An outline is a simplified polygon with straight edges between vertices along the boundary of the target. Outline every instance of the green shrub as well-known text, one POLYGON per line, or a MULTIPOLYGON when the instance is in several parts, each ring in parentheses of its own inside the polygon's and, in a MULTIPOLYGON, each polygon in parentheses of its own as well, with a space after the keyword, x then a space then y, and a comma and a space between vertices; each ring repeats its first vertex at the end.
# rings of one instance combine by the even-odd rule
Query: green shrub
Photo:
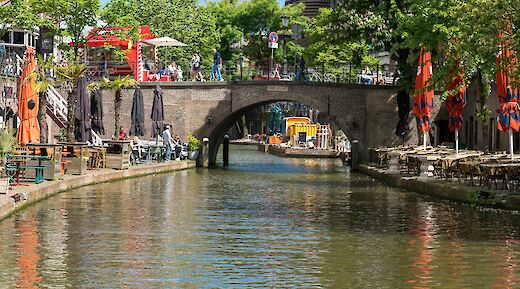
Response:
POLYGON ((189 132, 187 137, 189 141, 188 142, 188 150, 191 151, 199 151, 201 147, 201 141, 194 136, 190 133, 189 132))
POLYGON ((0 132, 0 157, 3 157, 12 152, 17 146, 17 141, 12 132, 6 131, 8 130, 1 129, 0 132))

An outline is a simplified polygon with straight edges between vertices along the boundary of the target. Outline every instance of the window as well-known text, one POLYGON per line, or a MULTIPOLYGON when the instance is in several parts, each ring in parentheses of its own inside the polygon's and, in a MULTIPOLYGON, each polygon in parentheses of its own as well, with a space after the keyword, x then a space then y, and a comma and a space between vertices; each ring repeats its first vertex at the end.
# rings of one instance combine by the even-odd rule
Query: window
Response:
POLYGON ((22 32, 16 32, 16 31, 12 34, 14 34, 13 39, 13 44, 23 44, 21 45, 25 44, 24 41, 24 33, 22 32))

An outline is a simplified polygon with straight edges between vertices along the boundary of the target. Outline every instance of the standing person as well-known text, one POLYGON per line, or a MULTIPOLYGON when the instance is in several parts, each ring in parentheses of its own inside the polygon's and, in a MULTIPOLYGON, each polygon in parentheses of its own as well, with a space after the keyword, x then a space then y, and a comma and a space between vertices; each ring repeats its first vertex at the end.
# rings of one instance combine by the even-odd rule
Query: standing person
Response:
POLYGON ((373 81, 373 75, 368 66, 366 66, 361 73, 360 80, 360 81, 362 84, 365 83, 369 85, 371 85, 373 81))
POLYGON ((300 60, 299 65, 300 63, 300 67, 297 73, 296 78, 297 81, 301 81, 303 79, 306 83, 308 81, 308 77, 305 72, 306 68, 305 67, 305 61, 303 57, 300 60))
POLYGON ((192 53, 191 66, 190 79, 193 81, 197 80, 202 81, 204 81, 203 76, 201 72, 200 65, 201 59, 198 52, 197 51, 193 51, 192 53))
POLYGON ((171 160, 171 156, 174 146, 173 141, 170 130, 170 125, 166 125, 164 130, 162 133, 163 140, 166 147, 166 151, 165 160, 167 162, 171 160))
POLYGON ((211 80, 214 81, 214 80, 218 81, 222 81, 224 80, 221 75, 222 65, 222 61, 221 54, 216 50, 218 49, 214 48, 213 47, 214 61, 212 65, 212 69, 211 80))

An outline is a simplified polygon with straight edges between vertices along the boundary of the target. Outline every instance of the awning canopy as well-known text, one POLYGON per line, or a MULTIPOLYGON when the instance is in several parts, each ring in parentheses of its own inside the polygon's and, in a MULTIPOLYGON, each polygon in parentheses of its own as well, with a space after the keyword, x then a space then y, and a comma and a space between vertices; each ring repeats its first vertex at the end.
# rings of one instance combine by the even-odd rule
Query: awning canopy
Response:
POLYGON ((187 45, 177 40, 170 37, 158 37, 160 38, 155 38, 142 41, 148 44, 153 45, 157 47, 164 46, 176 47, 180 47, 187 46, 187 45))

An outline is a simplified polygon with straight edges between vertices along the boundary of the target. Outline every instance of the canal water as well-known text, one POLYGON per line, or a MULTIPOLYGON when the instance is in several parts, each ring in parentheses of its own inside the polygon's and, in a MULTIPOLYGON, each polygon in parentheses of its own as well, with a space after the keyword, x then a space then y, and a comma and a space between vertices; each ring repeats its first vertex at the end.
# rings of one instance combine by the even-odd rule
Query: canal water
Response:
POLYGON ((0 288, 320 288, 503 288, 519 286, 519 234, 520 216, 514 213, 480 209, 438 200, 387 187, 367 176, 351 173, 337 161, 321 160, 286 159, 260 153, 250 146, 232 147, 230 168, 186 171, 140 178, 82 188, 54 196, 27 208, 0 222, 0 288))

